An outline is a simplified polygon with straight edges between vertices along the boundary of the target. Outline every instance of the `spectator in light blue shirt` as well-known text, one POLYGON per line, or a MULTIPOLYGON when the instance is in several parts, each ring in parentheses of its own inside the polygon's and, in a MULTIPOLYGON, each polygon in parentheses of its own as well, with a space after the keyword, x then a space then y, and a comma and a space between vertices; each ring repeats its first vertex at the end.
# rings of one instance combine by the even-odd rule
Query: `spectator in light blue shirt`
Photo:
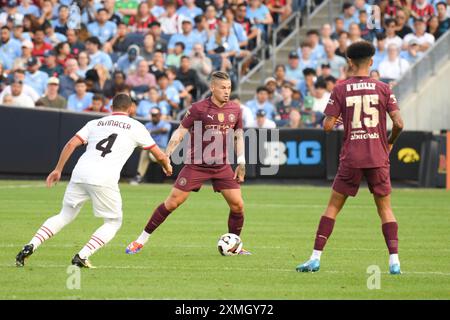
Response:
POLYGON ((301 66, 300 67, 300 62, 298 53, 295 50, 290 52, 289 56, 288 63, 285 67, 286 73, 285 71, 285 76, 286 80, 293 84, 293 86, 297 86, 299 82, 303 80, 303 70, 301 66))
POLYGON ((161 112, 165 115, 170 116, 174 113, 173 111, 180 109, 180 99, 178 91, 173 87, 169 86, 169 79, 165 73, 159 76, 157 80, 159 89, 160 102, 158 106, 161 108, 161 112))
POLYGON ((385 47, 386 41, 386 35, 383 33, 381 33, 376 35, 376 49, 375 54, 373 58, 373 64, 371 68, 371 70, 378 70, 379 65, 387 56, 386 45, 385 47))
POLYGON ((307 40, 311 45, 312 50, 311 55, 311 60, 316 61, 317 61, 324 58, 326 54, 325 53, 324 47, 320 42, 320 35, 318 31, 314 29, 307 31, 307 40))
POLYGON ((87 87, 85 81, 81 79, 80 79, 76 81, 75 88, 75 93, 69 96, 68 100, 67 105, 68 110, 77 111, 77 112, 81 112, 90 106, 92 102, 93 94, 94 93, 88 92, 87 91, 87 87))
POLYGON ((268 119, 272 120, 275 114, 275 108, 273 104, 269 102, 269 93, 266 87, 262 86, 261 86, 257 88, 256 96, 255 99, 251 100, 244 104, 253 112, 253 117, 256 118, 257 111, 262 109, 263 110, 264 110, 268 119))
POLYGON ((231 59, 236 56, 240 55, 240 49, 238 41, 235 35, 232 33, 230 31, 229 23, 225 20, 220 20, 219 23, 218 28, 215 33, 210 37, 206 47, 207 52, 212 61, 213 65, 215 69, 220 69, 224 67, 228 70, 231 66, 231 59))
POLYGON ((203 43, 201 37, 193 32, 192 24, 191 20, 185 19, 182 23, 182 33, 176 33, 171 36, 168 46, 168 53, 170 54, 174 52, 175 44, 178 42, 182 42, 185 46, 184 55, 189 55, 195 43, 203 43))
POLYGON ((29 4, 31 3, 31 0, 22 0, 21 3, 21 4, 18 8, 18 12, 24 15, 29 14, 34 15, 32 16, 39 17, 40 15, 40 11, 38 7, 33 4, 29 4))
POLYGON ((33 56, 28 59, 27 64, 27 71, 25 74, 25 78, 24 83, 32 87, 39 95, 39 96, 43 96, 45 92, 48 78, 48 74, 44 72, 39 70, 40 66, 39 60, 33 56))
POLYGON ((344 30, 348 32, 350 24, 354 23, 358 24, 359 22, 359 16, 358 16, 354 6, 351 3, 345 2, 342 7, 343 13, 341 16, 344 22, 344 30))
POLYGON ((96 37, 91 37, 86 40, 86 49, 89 55, 90 63, 91 68, 97 64, 101 64, 104 65, 107 69, 112 70, 113 66, 112 60, 111 59, 109 55, 104 52, 99 50, 99 48, 101 45, 100 40, 96 37))
POLYGON ((108 21, 108 14, 107 9, 101 8, 97 10, 97 15, 96 22, 90 23, 88 26, 88 30, 91 35, 98 37, 101 43, 103 44, 110 40, 117 32, 117 26, 114 22, 108 21))
MULTIPOLYGON (((146 123, 145 126, 151 135, 155 142, 158 147, 163 151, 166 149, 168 142, 171 129, 171 124, 161 119, 162 117, 162 113, 159 107, 152 107, 146 117, 151 116, 151 122, 146 123)), ((142 181, 145 176, 150 163, 151 162, 157 162, 156 160, 149 150, 142 150, 140 156, 139 162, 137 170, 138 174, 130 183, 133 184, 138 184, 142 181)))
POLYGON ((0 52, 0 63, 3 67, 3 70, 11 70, 13 67, 14 60, 13 62, 10 57, 6 55, 1 51, 0 52))
POLYGON ((3 53, 3 56, 11 60, 10 62, 12 66, 12 64, 15 59, 21 56, 22 53, 21 42, 12 38, 11 39, 11 34, 10 30, 7 26, 3 26, 1 29, 0 40, 0 52, 3 53))
POLYGON ((147 118, 149 118, 151 109, 157 107, 161 110, 165 109, 164 110, 163 114, 168 114, 164 103, 159 102, 159 92, 157 88, 155 87, 151 87, 148 92, 148 99, 144 99, 140 101, 136 112, 137 116, 147 118))
POLYGON ((140 62, 145 59, 143 57, 139 55, 140 50, 138 46, 136 45, 131 45, 128 49, 126 54, 120 57, 117 62, 116 67, 116 69, 121 71, 127 74, 138 69, 138 66, 140 62))
POLYGON ((250 19, 250 21, 256 25, 256 27, 260 29, 264 38, 266 30, 264 26, 273 24, 273 19, 267 6, 263 4, 261 0, 250 0, 247 9, 246 18, 250 19))
POLYGON ((197 16, 194 20, 195 24, 195 28, 192 32, 201 39, 201 43, 204 47, 205 46, 209 39, 209 37, 211 30, 209 30, 208 23, 206 17, 203 15, 199 15, 201 16, 197 16))
POLYGON ((417 40, 415 39, 411 39, 408 44, 408 46, 407 50, 403 51, 401 51, 400 56, 400 58, 402 58, 409 62, 410 65, 414 64, 419 58, 423 56, 423 51, 422 53, 419 49, 419 44, 417 40))
POLYGON ((203 14, 203 10, 195 5, 195 0, 184 0, 184 5, 180 7, 177 11, 177 14, 182 16, 187 17, 193 22, 195 17, 203 14))

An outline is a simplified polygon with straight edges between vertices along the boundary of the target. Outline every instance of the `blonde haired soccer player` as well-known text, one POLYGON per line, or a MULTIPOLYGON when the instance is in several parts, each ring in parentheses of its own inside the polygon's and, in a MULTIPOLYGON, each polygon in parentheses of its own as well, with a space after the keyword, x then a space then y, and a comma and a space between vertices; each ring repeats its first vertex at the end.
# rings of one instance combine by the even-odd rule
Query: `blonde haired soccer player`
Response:
MULTIPOLYGON (((174 151, 189 131, 191 135, 191 146, 190 163, 185 165, 178 175, 171 192, 165 201, 157 207, 140 236, 134 241, 130 243, 126 249, 126 253, 135 254, 142 249, 155 229, 164 222, 167 217, 187 199, 191 191, 198 191, 205 181, 211 180, 215 192, 220 192, 228 204, 230 209, 228 219, 228 232, 240 235, 244 222, 244 204, 241 193, 240 184, 244 181, 245 173, 245 159, 242 117, 240 105, 230 101, 231 81, 228 74, 217 70, 212 74, 210 83, 211 97, 205 99, 193 104, 182 121, 179 127, 172 136, 167 146, 166 153, 169 157, 174 151), (227 160, 227 136, 230 130, 234 130, 234 139, 238 165, 234 172, 227 160), (201 159, 197 159, 197 154, 195 141, 200 138, 202 150, 207 150, 214 142, 222 140, 223 150, 216 150, 215 156, 208 156, 201 152, 201 159), (195 137, 194 125, 201 127, 200 136, 195 137), (203 136, 207 136, 209 131, 215 139, 203 139, 203 136)), ((242 249, 238 254, 249 254, 247 250, 242 249)))

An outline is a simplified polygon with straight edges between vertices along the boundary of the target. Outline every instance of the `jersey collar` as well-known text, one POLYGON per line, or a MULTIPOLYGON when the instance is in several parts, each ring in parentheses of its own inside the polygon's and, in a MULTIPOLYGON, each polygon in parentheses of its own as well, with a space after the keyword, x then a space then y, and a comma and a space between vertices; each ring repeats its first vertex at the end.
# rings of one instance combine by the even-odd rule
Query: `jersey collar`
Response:
POLYGON ((110 114, 113 115, 123 115, 128 116, 128 114, 124 112, 114 112, 110 114))

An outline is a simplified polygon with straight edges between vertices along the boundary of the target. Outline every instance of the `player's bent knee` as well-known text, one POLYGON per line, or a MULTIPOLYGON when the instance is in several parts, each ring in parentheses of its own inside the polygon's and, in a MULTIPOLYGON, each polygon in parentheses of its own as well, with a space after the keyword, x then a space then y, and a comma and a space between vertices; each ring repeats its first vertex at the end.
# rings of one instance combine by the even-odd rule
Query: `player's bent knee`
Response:
POLYGON ((105 223, 109 224, 116 232, 121 228, 122 224, 122 218, 117 218, 113 219, 105 219, 105 223))
POLYGON ((236 213, 242 213, 243 215, 244 209, 244 203, 242 202, 238 202, 230 204, 230 207, 231 211, 235 212, 236 213))

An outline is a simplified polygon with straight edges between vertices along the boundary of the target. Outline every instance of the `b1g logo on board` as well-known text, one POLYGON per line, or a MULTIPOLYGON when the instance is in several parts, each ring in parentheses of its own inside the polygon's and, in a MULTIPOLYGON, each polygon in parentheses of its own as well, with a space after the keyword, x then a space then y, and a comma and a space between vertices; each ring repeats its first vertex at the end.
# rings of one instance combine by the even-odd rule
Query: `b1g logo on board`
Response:
POLYGON ((287 142, 277 141, 265 142, 264 147, 266 155, 262 162, 263 165, 317 165, 321 163, 322 157, 322 150, 321 145, 318 141, 308 140, 299 142, 297 141, 285 141, 287 142))

